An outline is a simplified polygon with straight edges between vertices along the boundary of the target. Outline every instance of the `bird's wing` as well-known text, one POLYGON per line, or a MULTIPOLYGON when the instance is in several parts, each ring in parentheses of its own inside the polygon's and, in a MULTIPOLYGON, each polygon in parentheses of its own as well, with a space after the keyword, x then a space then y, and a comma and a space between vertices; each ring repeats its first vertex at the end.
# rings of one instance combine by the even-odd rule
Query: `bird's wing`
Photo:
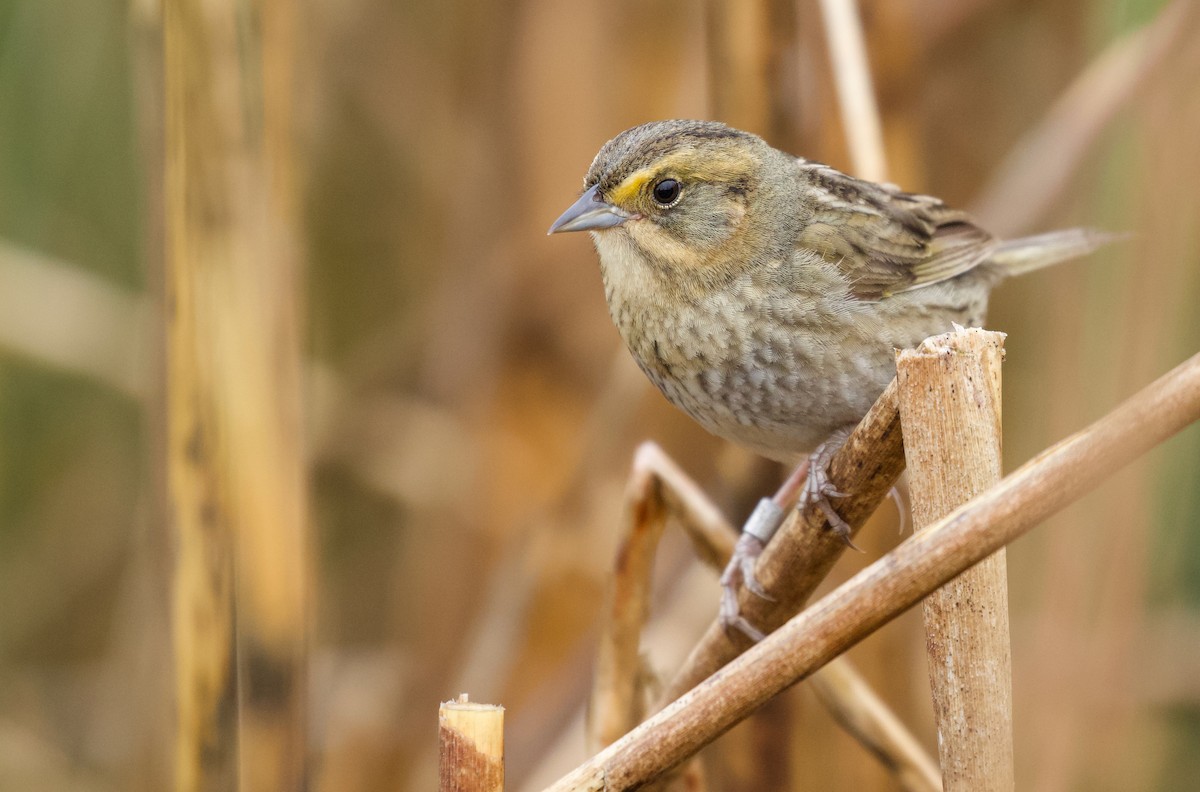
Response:
POLYGON ((861 299, 878 299, 945 280, 969 270, 988 258, 998 242, 962 212, 950 209, 934 197, 904 193, 893 185, 883 185, 856 179, 821 164, 802 160, 798 162, 812 202, 807 206, 813 213, 799 238, 800 245, 818 253, 841 268, 851 283, 852 294, 861 299))

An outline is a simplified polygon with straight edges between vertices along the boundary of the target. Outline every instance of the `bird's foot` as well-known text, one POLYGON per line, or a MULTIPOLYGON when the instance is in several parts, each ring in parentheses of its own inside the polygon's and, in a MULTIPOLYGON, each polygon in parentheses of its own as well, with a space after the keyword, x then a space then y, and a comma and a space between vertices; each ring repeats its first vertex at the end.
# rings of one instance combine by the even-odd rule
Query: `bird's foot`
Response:
POLYGON ((805 461, 789 477, 772 498, 762 499, 744 526, 731 558, 720 579, 722 593, 719 617, 721 623, 726 629, 735 628, 757 642, 765 635, 741 615, 738 599, 739 588, 744 587, 757 596, 770 601, 775 601, 758 580, 755 572, 757 561, 767 543, 778 529, 795 503, 802 484, 806 477, 809 463, 805 461))
MULTIPOLYGON (((755 575, 755 565, 766 544, 755 535, 747 531, 743 532, 735 546, 733 554, 720 579, 722 591, 719 613, 720 622, 725 629, 737 629, 755 642, 760 641, 766 636, 740 613, 738 598, 739 589, 743 586, 755 594, 769 600, 773 600, 758 581, 755 575)), ((762 502, 770 502, 766 499, 762 502)))
POLYGON ((828 469, 833 457, 849 437, 853 427, 846 427, 835 432, 803 463, 796 469, 773 497, 762 499, 746 523, 729 562, 720 579, 722 594, 719 615, 720 622, 726 629, 735 628, 757 642, 763 639, 764 633, 748 621, 741 613, 738 599, 739 589, 743 587, 758 596, 770 601, 775 601, 758 580, 755 572, 758 559, 768 542, 783 522, 788 511, 795 505, 802 509, 810 505, 817 505, 834 531, 850 548, 859 549, 851 540, 851 527, 837 512, 828 498, 844 498, 847 494, 837 490, 828 477, 828 469))
POLYGON ((841 448, 849 437, 853 427, 846 427, 835 432, 810 455, 808 475, 801 497, 799 508, 803 509, 815 504, 825 517, 834 533, 853 549, 860 550, 853 542, 851 526, 842 518, 828 498, 844 498, 848 495, 837 490, 829 478, 829 466, 834 456, 841 448))

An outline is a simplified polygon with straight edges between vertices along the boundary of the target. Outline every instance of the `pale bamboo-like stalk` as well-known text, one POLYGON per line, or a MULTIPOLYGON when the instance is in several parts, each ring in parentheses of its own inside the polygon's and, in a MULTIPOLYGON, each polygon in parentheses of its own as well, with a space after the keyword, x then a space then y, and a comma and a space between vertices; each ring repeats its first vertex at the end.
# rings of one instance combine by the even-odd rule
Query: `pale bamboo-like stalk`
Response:
POLYGON ((704 682, 548 788, 548 792, 632 789, 657 777, 703 747, 783 689, 799 681, 940 586, 1021 535, 1154 446, 1200 418, 1200 355, 1196 355, 1135 395, 1096 423, 1050 448, 991 489, 910 538, 726 666, 722 673, 704 682))
POLYGON ((470 702, 466 694, 461 694, 456 700, 442 703, 439 708, 438 746, 439 750, 439 781, 438 792, 504 792, 504 707, 470 702))
POLYGON ((881 121, 875 98, 861 20, 855 0, 821 0, 821 7, 841 112, 844 133, 847 140, 855 176, 874 181, 884 181, 888 177, 881 121))
MULTIPOLYGON (((972 790, 1001 792, 1014 789, 1011 666, 1005 550, 1000 550, 929 595, 924 602, 927 655, 944 788, 949 792, 972 790)), ((897 353, 898 394, 915 526, 920 530, 997 483, 1001 477, 1001 370, 1004 334, 976 329, 961 329, 926 340, 916 349, 897 353)))
POLYGON ((169 480, 178 545, 174 602, 179 727, 176 766, 177 790, 259 789, 300 790, 307 781, 306 667, 308 575, 306 480, 300 400, 299 273, 291 237, 294 197, 281 194, 291 182, 280 175, 289 120, 264 105, 264 74, 273 93, 286 83, 288 52, 277 39, 284 13, 276 3, 169 1, 164 6, 166 126, 167 322, 167 403, 169 480), (273 44, 265 46, 247 19, 271 27, 273 44))
POLYGON ((201 295, 203 276, 214 266, 227 268, 229 219, 222 214, 218 228, 204 226, 205 203, 222 201, 227 162, 217 166, 203 149, 206 135, 199 130, 220 126, 213 105, 211 78, 195 65, 208 56, 207 32, 197 29, 181 3, 167 3, 164 10, 166 125, 166 216, 167 248, 164 302, 168 337, 166 357, 169 486, 177 548, 173 587, 173 618, 177 711, 175 787, 178 792, 236 789, 238 736, 233 589, 233 528, 216 453, 219 444, 217 400, 213 391, 207 332, 211 332, 210 308, 201 295), (210 185, 218 172, 221 183, 210 185), (217 194, 204 201, 210 190, 217 194))

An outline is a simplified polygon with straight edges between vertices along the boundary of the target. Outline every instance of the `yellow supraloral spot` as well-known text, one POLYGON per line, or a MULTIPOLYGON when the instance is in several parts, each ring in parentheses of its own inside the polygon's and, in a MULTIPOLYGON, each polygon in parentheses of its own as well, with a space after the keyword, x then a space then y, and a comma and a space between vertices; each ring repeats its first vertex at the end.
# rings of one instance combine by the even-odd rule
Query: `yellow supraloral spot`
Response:
POLYGON ((651 169, 647 168, 634 172, 627 177, 618 185, 610 191, 608 198, 615 205, 624 207, 634 202, 648 181, 657 173, 657 169, 651 169))

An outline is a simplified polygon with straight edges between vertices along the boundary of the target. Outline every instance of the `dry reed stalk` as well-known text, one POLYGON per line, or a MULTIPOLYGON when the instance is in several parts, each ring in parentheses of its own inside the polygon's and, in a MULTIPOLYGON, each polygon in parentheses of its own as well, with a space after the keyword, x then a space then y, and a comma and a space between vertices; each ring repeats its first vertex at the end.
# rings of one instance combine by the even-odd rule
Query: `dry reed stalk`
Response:
MULTIPOLYGON (((702 490, 656 444, 648 442, 639 447, 634 460, 623 507, 623 527, 608 617, 600 645, 590 716, 590 734, 602 747, 610 744, 636 726, 642 718, 643 672, 638 641, 647 613, 647 600, 656 546, 668 521, 679 525, 691 539, 698 557, 718 575, 728 563, 738 534, 702 490)), ((936 766, 912 736, 845 658, 838 658, 815 675, 821 700, 839 722, 892 772, 905 790, 922 792, 940 788, 936 766)), ((699 768, 691 763, 678 788, 697 789, 699 768)))
POLYGON ((795 8, 785 0, 708 0, 706 7, 707 59, 711 115, 731 125, 777 140, 784 136, 785 92, 779 90, 779 74, 784 51, 793 44, 792 32, 795 25, 795 8))
POLYGON ((655 553, 667 519, 661 481, 647 460, 643 445, 636 456, 623 501, 621 539, 616 558, 607 610, 608 616, 598 649, 587 731, 593 743, 607 747, 643 720, 644 692, 641 683, 645 680, 640 654, 640 635, 646 620, 655 553))
POLYGON ((265 4, 258 18, 248 3, 174 0, 164 7, 166 126, 167 273, 165 277, 167 325, 167 403, 169 475, 178 545, 174 602, 179 722, 176 786, 181 791, 234 788, 291 790, 306 785, 306 683, 308 554, 306 530, 306 469, 301 441, 298 272, 290 238, 292 197, 279 194, 287 182, 278 180, 279 138, 288 123, 262 104, 264 87, 252 63, 277 77, 288 54, 244 31, 247 17, 273 27, 280 24, 278 6, 265 4))
MULTIPOLYGON (((643 443, 636 452, 622 507, 622 529, 607 607, 607 617, 598 650, 586 732, 596 750, 611 744, 634 728, 645 716, 647 674, 641 659, 641 634, 647 618, 656 550, 669 517, 679 517, 689 528, 689 535, 697 534, 696 545, 704 544, 705 532, 718 533, 720 517, 701 494, 699 500, 692 499, 698 489, 654 443, 643 443)), ((681 787, 696 792, 706 787, 701 766, 693 760, 680 775, 681 787)))
MULTIPOLYGON (((763 632, 770 632, 798 612, 846 549, 846 543, 829 529, 824 514, 815 504, 802 511, 794 510, 760 557, 755 571, 759 581, 773 599, 767 600, 744 589, 739 594, 739 612, 763 632)), ((830 463, 830 478, 839 491, 851 494, 837 503, 838 511, 851 526, 853 537, 885 497, 903 469, 904 462, 894 381, 884 392, 830 463)), ((660 704, 666 704, 685 693, 753 645, 753 641, 738 630, 728 630, 716 619, 660 697, 660 704)))
POLYGON ((992 488, 909 539, 779 629, 713 676, 548 788, 547 792, 631 789, 652 780, 700 749, 783 689, 798 682, 940 586, 1021 535, 1092 488, 1116 470, 1200 418, 1200 355, 1196 355, 1136 394, 1099 421, 1050 448, 992 488))
POLYGON ((842 117, 843 131, 848 143, 854 174, 860 178, 876 181, 885 181, 888 173, 879 112, 876 103, 861 21, 855 0, 821 0, 821 8, 842 117))
MULTIPOLYGON (((1010 790, 1014 788, 1011 665, 1005 552, 1003 548, 925 598, 924 611, 929 671, 945 790, 1010 790)), ((897 383, 915 527, 924 528, 997 483, 1001 477, 1001 369, 1004 335, 972 328, 927 339, 919 348, 897 353, 897 383)))
POLYGON ((165 198, 168 248, 165 279, 167 324, 167 453, 174 528, 178 543, 173 584, 173 618, 177 706, 178 710, 175 787, 180 792, 234 789, 237 784, 237 724, 233 585, 233 528, 214 451, 219 445, 216 418, 218 409, 208 374, 212 364, 202 358, 211 351, 206 345, 206 302, 199 296, 201 272, 215 256, 227 255, 224 238, 228 217, 210 232, 203 222, 207 213, 204 153, 197 151, 205 139, 199 128, 214 126, 211 107, 196 105, 196 96, 211 104, 210 76, 194 65, 207 59, 207 41, 191 30, 192 21, 179 3, 170 3, 164 13, 167 172, 165 198))
POLYGON ((461 694, 457 700, 442 703, 439 708, 438 744, 439 748, 439 792, 504 792, 504 707, 469 702, 467 694, 461 694))

